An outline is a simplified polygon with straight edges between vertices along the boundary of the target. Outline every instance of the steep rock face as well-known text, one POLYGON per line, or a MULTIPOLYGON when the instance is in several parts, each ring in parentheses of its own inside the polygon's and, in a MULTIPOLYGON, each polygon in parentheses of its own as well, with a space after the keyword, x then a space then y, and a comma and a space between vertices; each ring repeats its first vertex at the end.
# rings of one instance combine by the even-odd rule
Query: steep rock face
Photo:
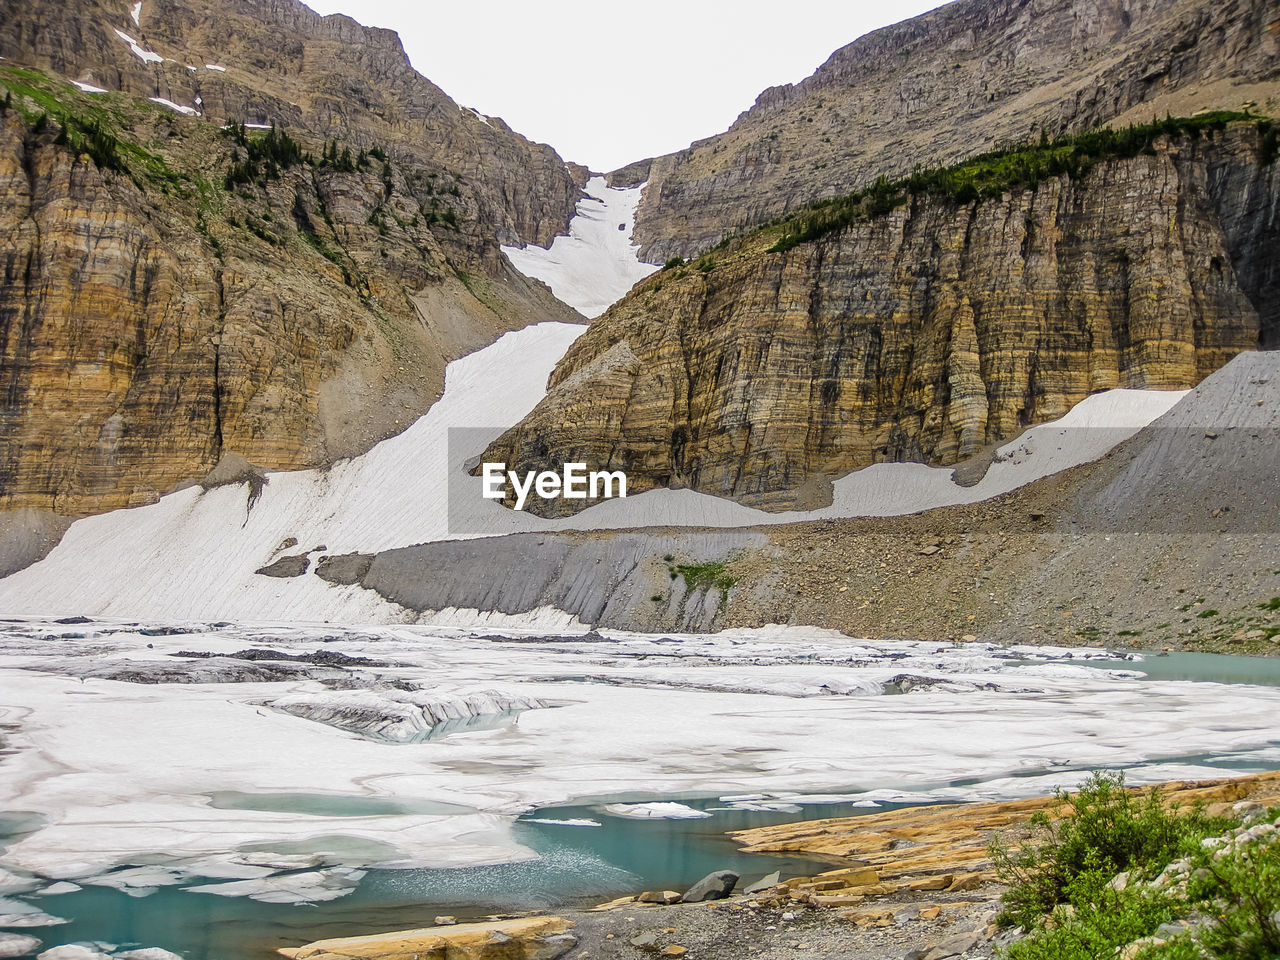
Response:
POLYGON ((480 219, 501 242, 547 244, 566 227, 585 181, 584 171, 569 169, 551 147, 525 140, 496 118, 483 117, 457 104, 412 68, 394 31, 364 27, 342 14, 323 17, 296 0, 144 0, 135 24, 127 0, 85 0, 70 6, 39 0, 0 0, 0 56, 111 90, 164 99, 198 110, 209 120, 280 124, 321 137, 343 137, 356 148, 380 145, 394 156, 440 165, 468 180, 478 203, 480 219))
POLYGON ((411 160, 371 161, 350 170, 303 161, 245 183, 227 185, 222 178, 247 149, 205 119, 185 117, 128 95, 83 95, 56 79, 6 68, 0 74, 12 104, 0 112, 0 386, 0 507, 77 515, 152 501, 177 485, 200 478, 231 452, 267 468, 302 468, 353 454, 410 424, 440 393, 445 362, 531 321, 575 317, 545 290, 507 267, 467 182, 411 160), (86 123, 114 131, 115 141, 97 161, 67 140, 85 136, 86 123), (430 184, 453 184, 445 194, 430 184))
MULTIPOLYGON (((1280 13, 1270 0, 959 0, 926 15, 874 32, 836 51, 813 75, 801 83, 767 89, 728 131, 652 161, 635 234, 645 260, 660 264, 672 255, 690 256, 709 248, 725 236, 766 221, 813 200, 843 194, 875 179, 983 152, 998 143, 1093 126, 1101 121, 1144 122, 1167 112, 1183 116, 1204 108, 1238 109, 1243 101, 1254 101, 1265 114, 1280 114, 1280 13)), ((639 164, 618 172, 622 180, 632 179, 639 164)))
MULTIPOLYGON (((1162 142, 1154 154, 1101 162, 1077 180, 1064 174, 1033 187, 965 203, 918 194, 906 204, 784 253, 768 252, 777 234, 768 230, 693 268, 658 273, 592 325, 556 368, 548 395, 525 421, 497 440, 483 458, 523 471, 578 461, 628 472, 630 494, 659 486, 684 486, 775 510, 829 501, 829 479, 877 461, 905 459, 950 464, 1037 422, 1058 418, 1091 392, 1112 388, 1187 388, 1280 328, 1276 303, 1249 299, 1274 289, 1280 171, 1254 126, 1238 123, 1205 139, 1162 142), (1245 215, 1237 199, 1246 195, 1265 212, 1245 215)), ((544 512, 564 511, 569 500, 533 503, 544 512)))

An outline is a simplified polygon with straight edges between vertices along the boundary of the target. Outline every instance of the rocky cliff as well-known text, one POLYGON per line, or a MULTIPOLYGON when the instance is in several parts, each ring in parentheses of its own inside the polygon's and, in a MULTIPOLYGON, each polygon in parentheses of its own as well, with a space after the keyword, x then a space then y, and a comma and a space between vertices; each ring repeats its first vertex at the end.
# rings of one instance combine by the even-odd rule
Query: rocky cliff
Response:
POLYGON ((356 149, 379 145, 393 156, 440 165, 468 180, 482 221, 503 243, 547 243, 565 228, 581 192, 585 171, 569 169, 550 146, 532 143, 512 131, 498 118, 484 117, 455 102, 411 66, 394 31, 364 27, 345 15, 321 16, 297 0, 143 0, 140 9, 125 0, 84 0, 71 6, 39 0, 0 0, 0 57, 110 90, 163 99, 197 111, 208 120, 279 124, 320 137, 343 137, 356 149))
MULTIPOLYGON (((773 510, 829 503, 831 479, 873 462, 898 459, 953 464, 1036 423, 1058 418, 1091 393, 1115 387, 1187 389, 1232 358, 1280 332, 1276 293, 1280 180, 1273 126, 1266 122, 1188 121, 1158 125, 1120 137, 1098 132, 889 183, 649 278, 599 320, 572 346, 552 376, 550 393, 528 417, 497 440, 484 457, 522 471, 576 461, 628 472, 630 494, 656 487, 687 487, 773 510)), ((534 501, 535 510, 562 512, 571 501, 534 501)))
POLYGON ((363 27, 345 16, 321 17, 296 0, 145 0, 140 4, 91 0, 73 5, 0 0, 0 98, 6 98, 0 124, 0 337, 5 349, 0 364, 0 511, 0 555, 10 540, 48 543, 62 525, 47 514, 78 515, 151 501, 177 485, 200 479, 229 453, 267 469, 311 466, 360 452, 415 420, 440 393, 445 363, 531 321, 580 319, 537 284, 514 271, 499 251, 499 243, 547 243, 566 228, 586 172, 567 165, 553 152, 454 102, 411 67, 394 32, 363 27))
POLYGON ((577 316, 502 259, 480 186, 448 167, 370 144, 371 154, 344 139, 317 140, 303 132, 232 129, 129 94, 79 92, 64 80, 5 64, 0 74, 0 303, 0 385, 0 507, 75 515, 149 502, 177 485, 199 479, 230 453, 266 468, 298 468, 357 453, 415 420, 440 393, 444 363, 528 322, 577 316))
MULTIPOLYGON (((812 76, 798 84, 770 88, 725 132, 653 161, 644 172, 650 182, 638 213, 636 234, 645 260, 660 264, 672 255, 695 256, 727 236, 819 199, 857 189, 881 175, 900 176, 918 166, 953 161, 988 150, 998 143, 1086 128, 1107 120, 1144 122, 1167 113, 1185 115, 1201 109, 1236 109, 1251 100, 1265 113, 1280 114, 1280 12, 1268 0, 959 0, 923 16, 871 33, 836 51, 812 76)), ((619 172, 623 180, 634 177, 638 164, 619 172)))
POLYGON ((1241 354, 1177 403, 1170 412, 1100 459, 1045 478, 994 499, 903 516, 837 519, 773 525, 752 530, 660 529, 591 532, 561 531, 436 543, 322 561, 315 573, 334 584, 358 583, 414 611, 473 607, 516 614, 554 607, 597 627, 649 631, 703 631, 784 623, 832 628, 851 636, 1094 644, 1273 655, 1280 640, 1280 502, 1273 479, 1280 470, 1280 351, 1241 354))

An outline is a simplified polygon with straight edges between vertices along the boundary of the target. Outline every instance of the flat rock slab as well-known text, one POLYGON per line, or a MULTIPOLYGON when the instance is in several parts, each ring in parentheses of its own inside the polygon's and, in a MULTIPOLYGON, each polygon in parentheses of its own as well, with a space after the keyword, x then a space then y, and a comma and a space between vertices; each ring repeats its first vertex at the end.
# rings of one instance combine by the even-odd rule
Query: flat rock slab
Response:
POLYGON ((366 936, 317 941, 298 948, 282 948, 278 952, 291 960, 447 960, 554 960, 569 951, 578 941, 567 931, 575 925, 570 921, 557 917, 542 916, 501 921, 450 925, 366 936))

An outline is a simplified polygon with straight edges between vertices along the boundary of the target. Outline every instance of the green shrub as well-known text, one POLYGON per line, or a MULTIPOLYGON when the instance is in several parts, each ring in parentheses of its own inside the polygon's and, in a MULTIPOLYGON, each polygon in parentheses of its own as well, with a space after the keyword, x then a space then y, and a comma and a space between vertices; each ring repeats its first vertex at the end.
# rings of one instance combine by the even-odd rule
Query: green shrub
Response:
POLYGON ((1109 868, 1084 870, 1071 881, 1064 892, 1071 909, 1066 913, 1060 908, 1054 922, 1035 928, 1027 937, 1011 944, 1002 955, 1006 960, 1101 960, 1115 956, 1118 948, 1151 934, 1163 923, 1175 919, 1178 911, 1171 899, 1148 890, 1115 891, 1107 885, 1111 877, 1109 868))
POLYGON ((676 564, 670 570, 672 580, 678 576, 683 578, 689 591, 693 591, 701 587, 714 588, 726 593, 738 582, 738 578, 727 572, 734 558, 730 557, 724 559, 697 564, 676 564))
POLYGON ((1272 836, 1254 841, 1218 860, 1214 860, 1213 851, 1201 850, 1191 860, 1193 877, 1188 886, 1188 896, 1193 902, 1212 903, 1214 920, 1196 933, 1194 941, 1208 957, 1224 960, 1273 960, 1280 955, 1280 843, 1272 836))
POLYGON ((1124 773, 1098 771, 1091 775, 1076 795, 1060 791, 1056 794, 1066 815, 1055 821, 1042 811, 1030 821, 1035 835, 1014 852, 1003 846, 997 837, 992 843, 991 854, 1000 875, 1010 886, 998 921, 1004 925, 1018 924, 1029 928, 1060 903, 1070 902, 1071 892, 1085 874, 1099 874, 1110 878, 1123 871, 1151 872, 1161 868, 1177 856, 1197 849, 1199 840, 1223 831, 1230 821, 1205 817, 1198 808, 1184 814, 1165 806, 1155 788, 1141 797, 1124 787, 1124 773))

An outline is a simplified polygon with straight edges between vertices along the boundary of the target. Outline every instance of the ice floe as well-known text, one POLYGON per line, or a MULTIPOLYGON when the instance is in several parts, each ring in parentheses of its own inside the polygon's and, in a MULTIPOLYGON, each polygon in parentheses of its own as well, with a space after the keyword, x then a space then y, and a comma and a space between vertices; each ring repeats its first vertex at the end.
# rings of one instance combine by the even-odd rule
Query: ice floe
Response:
POLYGON ((396 690, 356 690, 321 693, 295 693, 268 701, 266 705, 274 709, 373 739, 397 743, 415 742, 430 734, 440 725, 454 721, 486 717, 512 717, 523 711, 543 708, 547 704, 535 698, 509 695, 496 691, 487 691, 444 697, 426 691, 416 692, 396 690))
POLYGON ((39 938, 24 934, 0 932, 0 958, 13 958, 27 956, 35 953, 43 943, 39 938))
POLYGON ((67 923, 65 919, 47 914, 38 907, 20 900, 5 897, 0 899, 0 928, 21 929, 37 928, 61 925, 67 923))
POLYGON ((345 896, 355 889, 366 872, 358 869, 341 868, 324 871, 314 871, 277 875, 251 880, 199 885, 183 888, 188 892, 234 897, 243 897, 264 902, 296 904, 329 901, 345 896))
POLYGON ((550 248, 503 246, 502 250, 519 271, 548 284, 556 296, 588 318, 597 317, 630 290, 635 283, 656 271, 659 267, 639 261, 639 247, 630 240, 643 187, 608 188, 604 177, 591 177, 585 187, 586 197, 578 202, 576 216, 570 221, 570 235, 556 237, 550 248))
POLYGON ((603 811, 610 815, 630 819, 700 819, 711 818, 711 814, 677 802, 649 802, 647 803, 621 804, 610 804, 603 807, 603 811))
POLYGON ((546 825, 554 825, 574 827, 583 827, 598 828, 603 825, 598 821, 586 818, 569 818, 565 819, 545 818, 528 817, 523 819, 519 822, 528 823, 534 823, 546 825))
MULTIPOLYGON (((1140 661, 1129 672, 1083 666, 1106 651, 1076 649, 1067 663, 1049 663, 1057 653, 992 645, 851 640, 827 631, 777 628, 662 637, 611 631, 585 637, 476 636, 465 630, 406 625, 358 628, 217 624, 30 621, 0 625, 0 719, 11 731, 0 808, 37 811, 43 819, 11 842, 0 858, 9 875, 113 887, 140 896, 164 886, 289 903, 342 895, 358 883, 352 872, 390 866, 443 866, 507 862, 534 858, 510 829, 518 818, 568 803, 595 802, 606 817, 718 816, 677 799, 709 795, 728 808, 777 812, 812 803, 876 803, 1031 795, 1076 782, 1091 766, 1129 767, 1132 779, 1210 775, 1202 756, 1266 764, 1276 750, 1273 718, 1280 709, 1280 688, 1142 679, 1140 661), (415 691, 424 691, 428 707, 452 702, 457 713, 554 702, 557 709, 528 709, 513 723, 460 736, 398 742, 358 735, 263 705, 293 699, 325 705, 368 696, 380 718, 389 702, 422 706, 415 691), (318 648, 332 655, 323 681, 305 676, 244 683, 141 683, 85 676, 76 664, 197 662, 262 648, 311 662, 318 648), (300 797, 297 805, 210 802, 222 792, 300 797), (904 674, 940 680, 909 696, 891 695, 904 674), (342 810, 306 797, 381 800, 342 810), (501 692, 463 707, 480 690, 501 692)), ((35 926, 45 915, 19 900, 14 919, 35 926)))

